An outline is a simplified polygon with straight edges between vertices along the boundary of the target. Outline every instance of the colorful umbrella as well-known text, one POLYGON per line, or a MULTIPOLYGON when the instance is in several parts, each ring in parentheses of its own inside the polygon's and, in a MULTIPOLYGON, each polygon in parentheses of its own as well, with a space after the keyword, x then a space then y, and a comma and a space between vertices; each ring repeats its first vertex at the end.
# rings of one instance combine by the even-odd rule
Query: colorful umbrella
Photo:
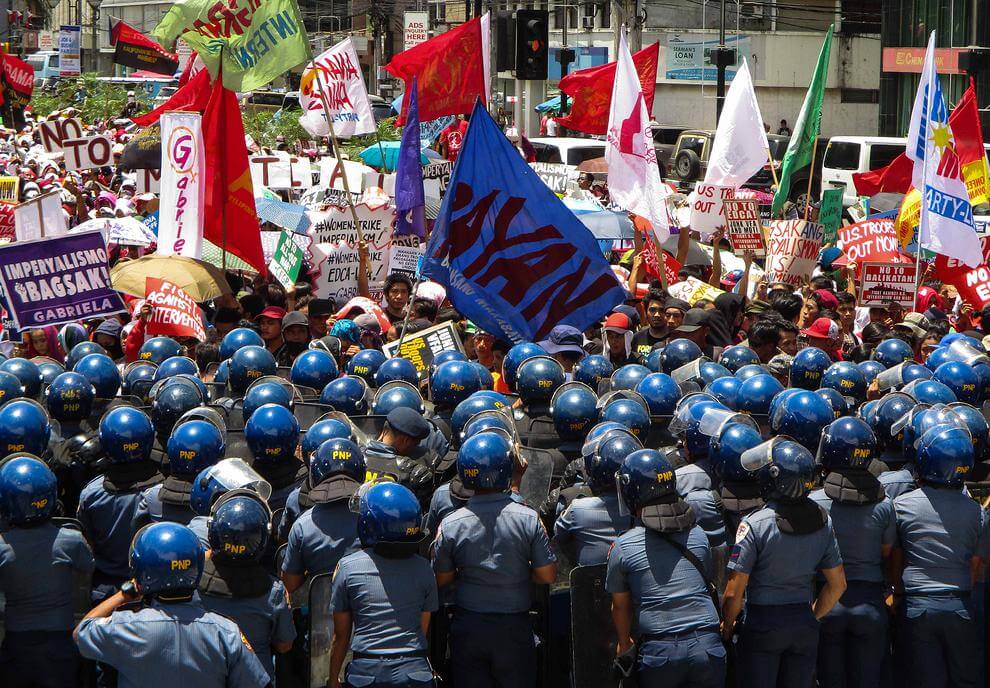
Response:
POLYGON ((202 303, 231 292, 223 271, 205 261, 180 256, 152 254, 138 259, 120 262, 112 268, 110 274, 113 287, 118 291, 140 297, 146 296, 146 277, 151 276, 166 280, 181 288, 196 301, 202 303))

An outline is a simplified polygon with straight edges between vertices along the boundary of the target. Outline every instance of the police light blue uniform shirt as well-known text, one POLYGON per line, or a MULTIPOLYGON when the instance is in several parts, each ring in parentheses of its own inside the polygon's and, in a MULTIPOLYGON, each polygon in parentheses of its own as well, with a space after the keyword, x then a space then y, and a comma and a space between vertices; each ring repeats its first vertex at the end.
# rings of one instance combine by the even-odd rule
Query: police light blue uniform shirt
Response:
POLYGON ((884 582, 883 560, 881 554, 881 547, 895 544, 897 535, 893 504, 888 498, 870 505, 857 505, 835 502, 825 494, 823 488, 810 493, 809 497, 829 512, 836 539, 839 543, 843 565, 847 581, 861 581, 880 584, 884 582))
POLYGON ((888 499, 892 500, 918 487, 914 476, 907 464, 901 468, 881 473, 878 479, 883 487, 888 499))
POLYGON ((582 498, 573 501, 556 521, 554 529, 554 539, 557 544, 566 549, 573 547, 576 565, 592 565, 605 563, 609 550, 616 538, 632 526, 632 521, 629 516, 620 514, 618 496, 613 490, 596 496, 582 498))
POLYGON ((450 483, 448 482, 438 487, 433 493, 424 523, 424 530, 432 536, 436 535, 437 529, 443 519, 449 514, 465 504, 462 500, 457 499, 455 504, 455 499, 450 492, 450 483))
POLYGON ((194 532, 204 547, 204 549, 210 549, 210 545, 208 537, 209 517, 197 515, 188 523, 187 527, 194 532))
POLYGON ((360 542, 357 535, 357 526, 358 516, 349 509, 347 500, 325 504, 317 504, 310 510, 302 514, 291 528, 282 569, 286 573, 300 575, 308 573, 312 575, 332 572, 342 557, 360 548, 360 542))
POLYGON ((717 496, 710 476, 706 469, 709 459, 703 459, 698 462, 682 466, 675 470, 677 492, 693 510, 698 523, 709 538, 710 545, 714 547, 725 544, 726 540, 725 527, 720 500, 717 496))
MULTIPOLYGON (((696 567, 660 535, 641 526, 637 526, 619 537, 608 556, 606 583, 608 593, 630 593, 637 615, 639 634, 644 635, 675 634, 704 629, 718 630, 719 621, 718 615, 703 579, 696 567)), ((689 530, 667 535, 686 547, 701 560, 707 570, 710 565, 710 549, 707 536, 698 525, 689 530)))
POLYGON ((155 601, 151 606, 135 611, 117 610, 110 617, 83 620, 78 627, 78 646, 83 657, 108 664, 118 671, 118 688, 264 688, 271 680, 262 664, 245 642, 239 629, 233 621, 205 610, 197 601, 164 605, 155 601))
POLYGON ((149 488, 142 493, 135 514, 132 527, 135 534, 142 527, 153 522, 173 522, 186 526, 197 515, 188 505, 182 506, 163 502, 160 498, 161 485, 156 485, 149 488))
POLYGON ((746 591, 747 605, 776 605, 811 604, 814 578, 817 571, 837 567, 843 563, 831 521, 827 520, 826 525, 811 534, 793 535, 779 531, 772 501, 768 506, 745 517, 739 527, 728 565, 729 570, 749 574, 750 578, 746 591))
POLYGON ((405 654, 427 650, 426 641, 421 632, 420 620, 422 612, 432 612, 438 610, 438 597, 435 577, 428 562, 417 554, 406 558, 385 558, 370 549, 363 549, 346 556, 340 562, 333 578, 331 605, 333 612, 351 612, 353 627, 351 649, 355 652, 374 654, 405 654))
POLYGON ((116 578, 126 579, 129 575, 128 555, 133 533, 132 526, 142 495, 140 491, 124 492, 113 494, 104 489, 104 476, 98 476, 88 483, 80 493, 77 515, 87 539, 92 544, 98 570, 116 578))
POLYGON ((530 592, 530 570, 552 564, 557 561, 550 548, 548 536, 535 510, 517 503, 507 492, 472 496, 465 507, 450 514, 442 521, 433 546, 433 567, 438 572, 457 572, 456 603, 458 607, 475 612, 505 614, 516 614, 528 611, 531 605, 530 592))
POLYGON ((67 631, 74 627, 73 592, 77 575, 88 577, 94 569, 94 557, 82 534, 75 529, 63 528, 50 522, 27 528, 11 528, 0 534, 0 588, 6 599, 4 622, 6 632, 41 631, 67 631))
POLYGON ((232 620, 246 637, 254 652, 270 676, 274 677, 273 651, 271 646, 273 642, 292 642, 296 636, 291 610, 288 603, 284 586, 281 582, 274 579, 270 594, 251 598, 235 598, 198 593, 200 601, 205 609, 232 620))

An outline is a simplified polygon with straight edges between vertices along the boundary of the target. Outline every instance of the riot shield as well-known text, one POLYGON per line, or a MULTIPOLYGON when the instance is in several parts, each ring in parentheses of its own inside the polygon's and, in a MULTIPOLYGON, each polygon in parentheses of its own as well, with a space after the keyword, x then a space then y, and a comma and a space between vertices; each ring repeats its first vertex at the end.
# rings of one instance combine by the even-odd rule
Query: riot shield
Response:
POLYGON ((368 441, 378 439, 387 421, 387 416, 383 415, 363 415, 359 416, 349 416, 350 420, 360 433, 366 437, 368 441))
POLYGON ((545 501, 549 493, 554 467, 553 455, 549 450, 526 447, 520 447, 522 457, 526 459, 528 465, 526 470, 523 474, 519 490, 520 494, 528 505, 538 511, 545 501))
POLYGON ((226 394, 226 383, 214 382, 205 382, 208 391, 209 401, 214 401, 225 396, 226 394))
POLYGON ((287 366, 278 366, 276 370, 276 375, 284 380, 289 381, 291 380, 291 373, 290 375, 291 368, 287 366))
POLYGON ((611 618, 611 598, 605 590, 606 564, 590 566, 579 566, 570 571, 571 641, 571 667, 573 688, 613 688, 617 686, 611 671, 617 638, 611 618))
POLYGON ((230 408, 227 409, 227 425, 228 429, 243 430, 245 424, 245 420, 243 416, 243 399, 237 399, 230 408))
POLYGON ((677 439, 669 430, 669 426, 672 416, 663 416, 651 415, 651 425, 648 433, 643 442, 644 448, 654 449, 658 449, 659 447, 677 445, 677 439))
POLYGON ((316 402, 320 399, 320 391, 310 387, 294 384, 295 389, 299 394, 301 398, 307 401, 316 402))
MULTIPOLYGON (((300 425, 301 430, 305 431, 311 428, 314 423, 323 415, 333 410, 331 406, 313 402, 298 402, 294 404, 293 413, 300 425)), ((302 390, 308 388, 298 388, 302 390)))
POLYGON ((250 464, 252 461, 252 456, 246 441, 245 434, 243 429, 232 430, 228 429, 226 436, 226 449, 224 458, 241 458, 250 464))
POLYGON ((329 683, 330 657, 332 634, 331 590, 333 577, 331 573, 323 573, 312 578, 309 583, 308 597, 309 615, 309 627, 308 631, 310 664, 309 679, 308 684, 309 688, 325 688, 329 683))

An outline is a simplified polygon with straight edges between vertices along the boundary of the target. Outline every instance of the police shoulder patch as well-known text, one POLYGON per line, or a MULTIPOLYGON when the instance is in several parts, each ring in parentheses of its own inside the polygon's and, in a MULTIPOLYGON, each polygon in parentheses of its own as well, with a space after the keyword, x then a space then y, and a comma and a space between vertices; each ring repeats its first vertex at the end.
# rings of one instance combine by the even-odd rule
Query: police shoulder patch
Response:
POLYGON ((745 520, 740 522, 736 534, 735 540, 738 542, 742 541, 750 531, 750 526, 745 520))
POLYGON ((243 632, 241 632, 240 637, 243 644, 249 651, 254 652, 253 648, 247 638, 243 632))

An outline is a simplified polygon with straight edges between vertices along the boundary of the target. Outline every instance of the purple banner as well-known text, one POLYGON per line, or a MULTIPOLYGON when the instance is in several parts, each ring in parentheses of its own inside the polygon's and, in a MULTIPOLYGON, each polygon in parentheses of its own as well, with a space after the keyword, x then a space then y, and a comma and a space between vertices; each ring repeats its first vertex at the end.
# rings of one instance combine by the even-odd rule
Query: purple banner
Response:
POLYGON ((17 242, 0 248, 0 279, 11 310, 11 315, 18 329, 46 326, 107 316, 127 310, 120 296, 113 288, 110 280, 105 239, 99 230, 25 242, 17 242))

